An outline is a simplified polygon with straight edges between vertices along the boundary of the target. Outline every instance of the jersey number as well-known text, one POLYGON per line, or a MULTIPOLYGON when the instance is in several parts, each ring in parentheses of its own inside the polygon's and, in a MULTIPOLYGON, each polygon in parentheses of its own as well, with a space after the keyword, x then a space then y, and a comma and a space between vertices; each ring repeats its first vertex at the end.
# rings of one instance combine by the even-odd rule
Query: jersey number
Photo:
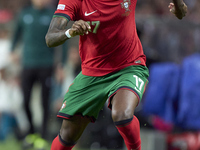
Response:
POLYGON ((134 77, 136 81, 136 85, 135 89, 140 91, 140 93, 144 84, 144 81, 142 79, 135 75, 132 76, 134 77), (137 88, 136 89, 136 87, 137 87, 137 88))
POLYGON ((97 33, 97 31, 100 25, 100 21, 87 21, 87 22, 90 26, 94 26, 94 28, 92 32, 90 29, 90 32, 95 33, 97 33))

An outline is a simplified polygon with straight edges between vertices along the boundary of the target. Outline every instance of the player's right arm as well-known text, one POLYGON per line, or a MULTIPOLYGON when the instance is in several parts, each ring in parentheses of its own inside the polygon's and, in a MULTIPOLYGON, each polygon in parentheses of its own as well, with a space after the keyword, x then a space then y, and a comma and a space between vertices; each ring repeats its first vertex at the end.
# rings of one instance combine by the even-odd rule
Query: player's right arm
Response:
POLYGON ((170 3, 168 7, 169 7, 171 13, 172 13, 179 19, 181 19, 186 15, 187 11, 187 5, 182 1, 184 0, 173 0, 173 3, 170 3))
MULTIPOLYGON (((66 28, 68 21, 66 18, 62 17, 54 17, 51 22, 47 33, 45 37, 46 43, 48 47, 54 47, 63 44, 66 40, 70 39, 66 36, 66 34, 67 29, 66 28)), ((88 32, 91 28, 89 24, 86 22, 82 20, 77 20, 79 21, 75 21, 70 29, 69 28, 69 33, 71 37, 73 37, 77 35, 81 35, 88 34, 88 32)))

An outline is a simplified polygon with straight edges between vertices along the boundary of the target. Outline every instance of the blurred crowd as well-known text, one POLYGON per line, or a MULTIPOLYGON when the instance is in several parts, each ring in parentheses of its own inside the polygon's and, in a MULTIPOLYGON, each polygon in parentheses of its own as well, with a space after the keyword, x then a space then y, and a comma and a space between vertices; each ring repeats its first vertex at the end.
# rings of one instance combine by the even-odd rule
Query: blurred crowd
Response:
POLYGON ((143 0, 138 1, 138 5, 136 8, 136 20, 138 29, 141 36, 139 37, 141 38, 145 53, 150 61, 172 61, 177 63, 181 62, 183 58, 192 54, 199 51, 200 29, 199 27, 200 19, 198 16, 200 13, 200 1, 196 0, 185 0, 185 2, 188 6, 188 10, 187 17, 180 21, 174 16, 169 12, 168 7, 169 1, 143 0))
MULTIPOLYGON (((183 20, 179 20, 169 12, 168 5, 170 1, 162 0, 139 0, 136 9, 136 21, 139 38, 140 38, 147 58, 147 64, 149 68, 156 63, 173 63, 177 65, 182 65, 186 58, 194 54, 199 53, 200 49, 200 8, 200 0, 185 0, 185 2, 188 6, 188 14, 183 20)), ((5 140, 8 134, 13 133, 21 140, 26 137, 31 127, 30 119, 27 113, 28 110, 24 110, 24 96, 22 86, 22 80, 24 80, 22 73, 24 68, 22 63, 23 47, 24 44, 22 39, 15 47, 15 56, 11 52, 11 45, 17 24, 21 11, 31 5, 31 0, 0 0, 0 140, 5 140)), ((46 140, 52 140, 59 128, 60 121, 55 118, 57 112, 60 108, 65 93, 75 77, 81 70, 81 63, 78 50, 78 37, 73 40, 67 41, 65 45, 56 48, 54 55, 52 67, 52 73, 50 81, 51 84, 49 100, 49 106, 47 103, 43 104, 48 106, 48 113, 47 113, 50 124, 46 125, 45 128, 52 128, 50 134, 46 140)), ((108 122, 108 126, 97 125, 91 126, 88 130, 92 136, 87 138, 87 142, 80 143, 82 147, 101 148, 108 149, 115 145, 117 145, 116 149, 122 149, 123 145, 123 141, 113 126, 109 115, 109 111, 105 111, 100 113, 99 121, 102 120, 108 122), (107 141, 101 139, 101 136, 94 138, 94 135, 101 135, 111 139, 110 145, 106 145, 107 141), (101 129, 106 127, 105 134, 101 129), (100 142, 95 142, 95 140, 100 142)), ((144 100, 138 108, 136 114, 140 120, 143 128, 150 128, 156 130, 160 130, 171 133, 174 129, 178 129, 173 126, 179 126, 172 121, 166 122, 165 117, 154 112, 148 111, 148 116, 142 115, 142 105, 147 106, 144 100), (150 117, 153 121, 149 121, 150 117)), ((45 7, 55 10, 57 6, 58 0, 49 0, 45 7)), ((177 139, 179 136, 174 136, 170 135, 168 142, 173 143, 173 139, 177 139)), ((195 135, 191 134, 196 138, 200 135, 196 133, 200 128, 191 129, 195 131, 195 135)), ((182 139, 190 137, 184 134, 181 138, 182 139)), ((178 93, 180 89, 181 87, 177 86, 178 93)), ((163 76, 163 80, 166 80, 165 76, 163 76)), ((39 132, 40 128, 35 130, 39 132)), ((190 131, 191 127, 186 130, 190 131)), ((27 84, 26 80, 23 84, 27 84)), ((147 95, 149 95, 147 87, 147 95)), ((33 136, 28 138, 30 139, 34 137, 33 136)), ((198 111, 196 115, 200 114, 198 111)), ((31 105, 29 102, 27 105, 31 105)))
MULTIPOLYGON (((152 15, 167 17, 172 18, 172 17, 167 6, 168 6, 171 1, 167 1, 145 0, 140 0, 137 5, 136 12, 139 15, 153 16, 152 15)), ((184 2, 187 4, 188 8, 188 13, 186 18, 185 19, 189 21, 191 21, 195 23, 200 23, 200 19, 199 19, 198 15, 200 12, 199 8, 200 4, 200 2, 197 0, 185 0, 184 2)))

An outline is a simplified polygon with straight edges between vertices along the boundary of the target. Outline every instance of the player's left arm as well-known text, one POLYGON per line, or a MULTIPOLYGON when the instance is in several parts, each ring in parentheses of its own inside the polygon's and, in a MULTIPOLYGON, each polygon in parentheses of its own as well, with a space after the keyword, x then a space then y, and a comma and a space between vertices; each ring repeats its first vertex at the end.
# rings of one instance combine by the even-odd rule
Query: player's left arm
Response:
POLYGON ((48 31, 45 37, 46 43, 48 47, 54 47, 62 44, 67 40, 67 36, 65 34, 66 29, 67 31, 66 27, 68 22, 68 20, 62 17, 54 17, 51 21, 48 31))
POLYGON ((187 11, 187 6, 184 2, 183 0, 173 0, 173 3, 170 3, 168 7, 169 7, 171 13, 172 13, 179 19, 181 19, 186 15, 187 11))

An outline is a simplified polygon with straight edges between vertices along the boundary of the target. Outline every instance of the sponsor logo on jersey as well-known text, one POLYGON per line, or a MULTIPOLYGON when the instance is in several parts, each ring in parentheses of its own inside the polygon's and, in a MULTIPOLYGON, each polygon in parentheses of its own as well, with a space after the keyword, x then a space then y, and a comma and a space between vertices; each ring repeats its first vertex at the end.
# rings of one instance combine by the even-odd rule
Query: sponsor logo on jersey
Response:
POLYGON ((88 14, 86 10, 85 15, 86 16, 88 16, 96 12, 97 10, 94 11, 89 13, 88 14))
POLYGON ((65 9, 65 5, 63 4, 59 4, 57 8, 59 10, 64 10, 65 9))
POLYGON ((135 63, 141 63, 141 61, 140 60, 136 60, 135 63))

